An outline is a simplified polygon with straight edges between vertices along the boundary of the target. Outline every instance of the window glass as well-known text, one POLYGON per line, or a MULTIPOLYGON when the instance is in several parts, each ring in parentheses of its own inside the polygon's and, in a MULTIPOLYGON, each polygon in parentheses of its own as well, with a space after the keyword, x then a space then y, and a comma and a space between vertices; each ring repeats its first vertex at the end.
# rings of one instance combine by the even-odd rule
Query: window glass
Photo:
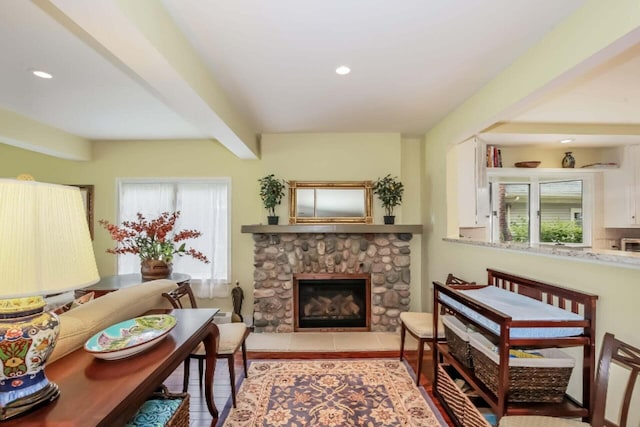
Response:
POLYGON ((498 238, 500 242, 530 242, 530 229, 529 210, 530 188, 529 184, 517 184, 501 183, 497 185, 497 193, 494 199, 494 225, 497 229, 494 233, 498 238))
POLYGON ((583 208, 583 185, 582 180, 572 180, 554 182, 540 183, 540 230, 539 241, 545 243, 583 243, 583 221, 582 216, 583 208))
POLYGON ((499 243, 513 242, 535 244, 555 244, 581 246, 591 246, 591 229, 593 210, 593 183, 589 176, 571 179, 560 180, 555 177, 527 177, 523 181, 521 177, 495 176, 491 186, 490 196, 492 209, 491 224, 491 241, 499 243))
MULTIPOLYGON (((188 241, 187 245, 203 253, 211 262, 206 264, 189 256, 176 256, 173 260, 173 271, 188 274, 194 279, 208 287, 217 283, 228 283, 230 264, 229 221, 230 216, 229 207, 230 181, 226 179, 194 180, 180 179, 169 181, 162 179, 147 179, 145 180, 123 180, 119 182, 119 222, 136 219, 136 215, 139 211, 149 219, 157 216, 164 212, 180 211, 181 215, 176 223, 174 230, 193 229, 200 231, 202 236, 188 241)), ((118 255, 118 274, 140 273, 140 260, 135 254, 118 255)))

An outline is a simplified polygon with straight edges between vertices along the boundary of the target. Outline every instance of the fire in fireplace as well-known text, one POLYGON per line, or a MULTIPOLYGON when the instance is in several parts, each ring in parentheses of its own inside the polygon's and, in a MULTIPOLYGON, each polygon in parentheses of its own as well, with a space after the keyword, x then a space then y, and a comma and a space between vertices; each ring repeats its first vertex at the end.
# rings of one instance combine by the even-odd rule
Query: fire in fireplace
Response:
POLYGON ((370 330, 370 312, 371 308, 370 279, 369 274, 296 274, 294 278, 294 330, 298 331, 311 330, 331 330, 335 331, 354 330, 366 331, 370 330))

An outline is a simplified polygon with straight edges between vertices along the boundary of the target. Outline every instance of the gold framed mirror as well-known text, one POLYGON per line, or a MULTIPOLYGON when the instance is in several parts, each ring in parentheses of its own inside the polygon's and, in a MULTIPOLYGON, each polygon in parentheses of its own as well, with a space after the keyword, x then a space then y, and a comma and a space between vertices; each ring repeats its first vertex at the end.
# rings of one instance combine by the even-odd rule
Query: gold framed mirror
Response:
POLYGON ((372 212, 372 181, 289 181, 289 224, 347 223, 364 223, 369 224, 373 223, 372 212))

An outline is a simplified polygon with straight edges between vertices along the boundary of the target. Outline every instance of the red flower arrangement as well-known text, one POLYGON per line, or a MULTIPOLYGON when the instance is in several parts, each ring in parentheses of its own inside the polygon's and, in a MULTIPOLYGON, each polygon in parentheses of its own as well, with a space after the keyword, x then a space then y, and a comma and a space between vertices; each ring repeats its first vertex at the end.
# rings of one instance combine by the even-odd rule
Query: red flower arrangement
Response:
POLYGON ((174 255, 188 255, 205 263, 209 263, 208 259, 203 253, 192 248, 186 248, 186 242, 176 247, 176 243, 192 238, 197 238, 203 234, 196 230, 183 230, 172 234, 176 221, 180 215, 180 210, 173 213, 165 212, 155 219, 148 220, 141 213, 137 213, 137 221, 124 221, 121 226, 114 225, 105 220, 98 221, 110 234, 112 239, 117 242, 116 248, 107 249, 107 253, 118 254, 137 254, 142 261, 149 260, 160 260, 170 264, 174 255))

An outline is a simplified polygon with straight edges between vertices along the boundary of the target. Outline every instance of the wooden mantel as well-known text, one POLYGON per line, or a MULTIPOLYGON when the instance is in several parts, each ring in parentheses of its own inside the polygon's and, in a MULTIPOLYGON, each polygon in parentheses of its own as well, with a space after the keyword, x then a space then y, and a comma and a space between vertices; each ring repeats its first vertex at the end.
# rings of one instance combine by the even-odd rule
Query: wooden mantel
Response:
POLYGON ((372 234, 403 233, 418 234, 422 234, 423 225, 419 224, 411 225, 399 224, 395 225, 371 224, 315 224, 293 225, 265 225, 258 224, 254 225, 241 225, 241 233, 264 234, 309 233, 331 233, 372 234))

